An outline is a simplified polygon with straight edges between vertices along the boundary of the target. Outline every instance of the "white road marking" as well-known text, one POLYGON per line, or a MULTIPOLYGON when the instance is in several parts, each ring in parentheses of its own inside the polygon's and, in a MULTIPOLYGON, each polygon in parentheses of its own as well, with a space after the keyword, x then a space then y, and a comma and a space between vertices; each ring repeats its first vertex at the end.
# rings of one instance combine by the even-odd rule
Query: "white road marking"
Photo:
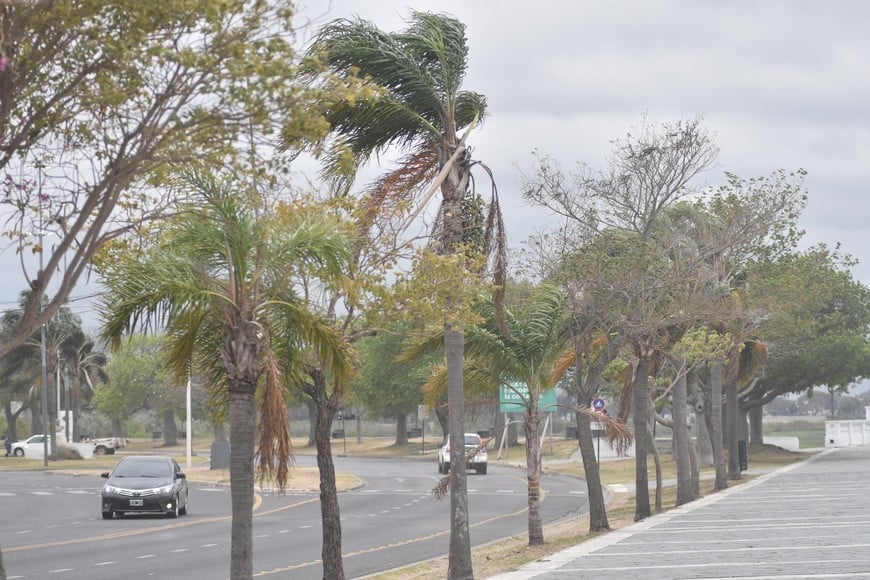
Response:
POLYGON ((50 570, 49 573, 64 573, 73 571, 75 569, 70 568, 66 568, 64 569, 60 569, 50 570))
POLYGON ((189 551, 189 549, 187 548, 180 548, 182 549, 177 549, 171 550, 171 553, 180 553, 189 551))
POLYGON ((117 562, 113 561, 106 561, 104 562, 100 562, 93 565, 97 566, 104 566, 117 564, 117 562))
POLYGON ((157 556, 153 554, 144 554, 146 555, 141 555, 136 557, 136 559, 147 559, 152 558, 157 556))
POLYGON ((219 546, 218 545, 218 544, 213 543, 211 544, 205 544, 200 547, 206 548, 219 546))

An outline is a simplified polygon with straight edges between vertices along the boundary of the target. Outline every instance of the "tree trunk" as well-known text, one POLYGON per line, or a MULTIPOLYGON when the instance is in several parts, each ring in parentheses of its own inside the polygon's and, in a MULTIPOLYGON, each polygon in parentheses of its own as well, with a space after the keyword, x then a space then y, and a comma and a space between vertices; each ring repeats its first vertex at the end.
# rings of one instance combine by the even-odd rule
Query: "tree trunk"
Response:
POLYGON ((737 389, 737 383, 736 379, 729 379, 725 384, 726 408, 725 412, 726 420, 726 426, 725 431, 728 450, 728 478, 734 480, 742 479, 739 460, 739 415, 737 389))
POLYGON ((238 326, 227 333, 221 346, 221 357, 229 386, 230 457, 231 525, 230 580, 251 580, 253 575, 253 512, 254 490, 254 450, 257 420, 255 394, 261 371, 261 345, 259 335, 260 327, 245 320, 238 320, 238 326))
POLYGON ((515 447, 519 445, 518 428, 519 422, 512 420, 513 418, 508 414, 508 419, 509 421, 507 433, 508 439, 508 445, 515 447))
POLYGON ((695 499, 693 491, 691 461, 689 455, 689 446, 687 389, 685 369, 685 361, 677 359, 678 372, 672 395, 673 403, 673 441, 674 455, 677 472, 677 495, 676 506, 691 502, 695 499))
POLYGON ((446 407, 443 405, 439 405, 434 410, 437 419, 441 430, 441 445, 445 444, 449 436, 449 426, 448 413, 446 407))
POLYGON ((124 437, 123 423, 120 417, 113 417, 111 423, 112 421, 112 433, 114 437, 124 437))
POLYGON ((576 413, 576 422, 578 430, 579 444, 583 464, 588 496, 590 532, 610 531, 606 510, 606 505, 600 478, 600 471, 595 451, 591 428, 591 421, 587 415, 580 413, 576 413))
POLYGON ((232 513, 231 531, 230 576, 231 580, 250 580, 253 576, 253 538, 252 531, 254 488, 254 474, 253 465, 256 419, 254 391, 254 385, 247 385, 240 388, 231 389, 229 410, 230 420, 230 478, 232 513))
POLYGON ((45 429, 43 425, 42 416, 42 408, 41 395, 38 395, 31 397, 31 406, 32 410, 31 417, 31 434, 45 433, 45 429))
POLYGON ((341 399, 340 394, 336 392, 330 397, 327 391, 326 378, 318 368, 309 373, 313 380, 313 384, 306 385, 305 390, 310 396, 315 405, 315 438, 317 449, 317 460, 320 476, 320 498, 322 530, 322 556, 324 580, 344 580, 345 574, 343 569, 342 546, 342 533, 335 470, 331 447, 331 426, 341 399))
POLYGON ((722 364, 714 363, 710 368, 711 398, 711 440, 715 470, 715 481, 714 488, 719 491, 728 488, 723 449, 722 400, 722 364))
POLYGON ((710 416, 707 411, 709 406, 709 401, 697 380, 693 380, 691 384, 692 398, 694 402, 696 433, 696 443, 695 447, 698 455, 698 467, 710 467, 714 466, 714 462, 710 432, 708 428, 708 421, 710 416))
MULTIPOLYGON (((659 513, 663 511, 663 502, 662 498, 663 488, 663 481, 660 456, 657 445, 655 441, 654 433, 650 430, 648 433, 648 437, 649 449, 653 456, 656 480, 655 478, 655 497, 654 508, 656 513, 659 513)), ((654 420, 651 420, 650 425, 654 425, 654 420)))
POLYGON ((448 414, 450 449, 450 484, 451 518, 448 571, 448 579, 453 580, 472 580, 473 574, 470 545, 470 530, 468 512, 467 483, 465 460, 464 431, 464 385, 463 372, 464 338, 462 333, 451 329, 448 325, 445 329, 444 343, 448 382, 448 414))
POLYGON ((175 446, 178 444, 178 432, 175 421, 174 411, 170 409, 163 412, 163 431, 164 447, 175 446))
POLYGON ((396 414, 396 436, 395 445, 403 445, 408 443, 408 432, 407 415, 403 413, 396 414))
POLYGON ((504 428, 505 426, 504 413, 499 412, 497 406, 497 411, 495 415, 494 428, 495 443, 494 446, 497 449, 501 449, 502 440, 504 436, 504 428))
POLYGON ((58 416, 57 415, 58 407, 56 373, 56 366, 50 363, 50 358, 47 371, 48 416, 49 420, 44 432, 50 436, 49 443, 50 455, 50 459, 55 460, 58 458, 58 439, 55 435, 57 431, 58 416))
POLYGON ((362 426, 362 410, 360 406, 355 407, 356 425, 356 443, 363 443, 362 426))
POLYGON ((633 424, 635 443, 636 491, 635 495, 636 501, 634 520, 639 521, 650 517, 649 488, 647 460, 648 447, 647 440, 649 409, 648 370, 648 358, 641 356, 638 362, 633 388, 632 404, 633 424))
POLYGON ((755 404, 749 407, 748 411, 750 430, 750 443, 753 445, 764 445, 763 428, 763 407, 759 404, 755 404))
POLYGON ((307 447, 313 447, 316 443, 316 426, 317 408, 313 400, 308 400, 307 404, 309 415, 309 421, 308 440, 306 444, 307 447))
POLYGON ((72 413, 73 421, 72 440, 76 442, 80 441, 81 436, 80 427, 81 401, 81 376, 75 371, 72 375, 72 413))
POLYGON ((18 414, 12 412, 11 402, 7 400, 3 402, 4 411, 7 427, 6 436, 13 442, 17 440, 17 418, 18 414))
POLYGON ((530 385, 529 405, 524 414, 524 424, 526 435, 525 444, 527 467, 528 519, 528 542, 530 546, 544 544, 544 539, 540 504, 541 502, 541 491, 540 487, 541 467, 540 417, 538 409, 539 389, 530 385))

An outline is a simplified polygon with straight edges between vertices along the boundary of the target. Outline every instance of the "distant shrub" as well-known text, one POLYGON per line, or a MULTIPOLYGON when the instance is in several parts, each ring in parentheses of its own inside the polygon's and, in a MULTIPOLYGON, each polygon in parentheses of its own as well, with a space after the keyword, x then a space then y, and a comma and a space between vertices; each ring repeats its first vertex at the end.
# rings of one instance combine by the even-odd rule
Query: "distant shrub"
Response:
POLYGON ((60 445, 58 447, 58 459, 65 460, 81 460, 83 459, 80 453, 76 449, 60 445))

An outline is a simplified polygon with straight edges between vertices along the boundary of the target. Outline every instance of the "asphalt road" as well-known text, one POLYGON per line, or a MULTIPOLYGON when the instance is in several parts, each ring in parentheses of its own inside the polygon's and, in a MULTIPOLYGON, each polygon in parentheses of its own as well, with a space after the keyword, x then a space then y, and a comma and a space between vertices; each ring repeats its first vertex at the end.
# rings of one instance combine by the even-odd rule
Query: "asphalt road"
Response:
MULTIPOLYGON (((46 475, 41 472, 0 472, 0 538, 8 579, 84 578, 95 580, 154 578, 216 579, 228 577, 230 544, 230 499, 228 487, 190 483, 190 514, 174 520, 145 515, 102 521, 98 499, 103 480, 96 476, 46 475)), ((363 487, 340 494, 345 572, 353 578, 444 555, 449 544, 449 502, 435 502, 430 491, 439 477, 434 461, 336 458, 337 469, 358 475, 364 482, 363 487)), ((321 579, 321 531, 318 495, 261 493, 255 510, 254 529, 254 575, 300 579, 321 579)), ((476 545, 527 532, 526 493, 524 471, 490 462, 489 475, 479 476, 469 472, 468 481, 472 543, 476 545)), ((544 476, 544 521, 553 521, 586 511, 585 483, 566 476, 544 476)), ((300 464, 311 460, 302 456, 300 464)))
POLYGON ((633 580, 664 579, 739 579, 768 580, 837 578, 842 579, 870 579, 870 446, 828 450, 810 459, 761 476, 753 480, 584 543, 496 578, 500 580, 557 579, 633 580))

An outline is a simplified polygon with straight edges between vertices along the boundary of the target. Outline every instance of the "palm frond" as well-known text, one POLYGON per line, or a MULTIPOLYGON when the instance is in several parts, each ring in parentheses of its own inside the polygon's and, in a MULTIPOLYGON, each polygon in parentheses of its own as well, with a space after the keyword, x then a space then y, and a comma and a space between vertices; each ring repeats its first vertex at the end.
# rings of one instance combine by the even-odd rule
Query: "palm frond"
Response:
POLYGON ((599 422, 604 428, 604 433, 607 444, 621 456, 633 442, 633 432, 624 421, 606 414, 600 413, 586 406, 578 406, 574 408, 575 412, 585 415, 593 422, 599 422))
POLYGON ((266 362, 264 391, 260 414, 259 437, 255 459, 257 464, 257 478, 261 481, 274 482, 281 492, 285 491, 289 475, 289 469, 292 462, 292 448, 290 426, 281 368, 274 351, 269 351, 266 362))

